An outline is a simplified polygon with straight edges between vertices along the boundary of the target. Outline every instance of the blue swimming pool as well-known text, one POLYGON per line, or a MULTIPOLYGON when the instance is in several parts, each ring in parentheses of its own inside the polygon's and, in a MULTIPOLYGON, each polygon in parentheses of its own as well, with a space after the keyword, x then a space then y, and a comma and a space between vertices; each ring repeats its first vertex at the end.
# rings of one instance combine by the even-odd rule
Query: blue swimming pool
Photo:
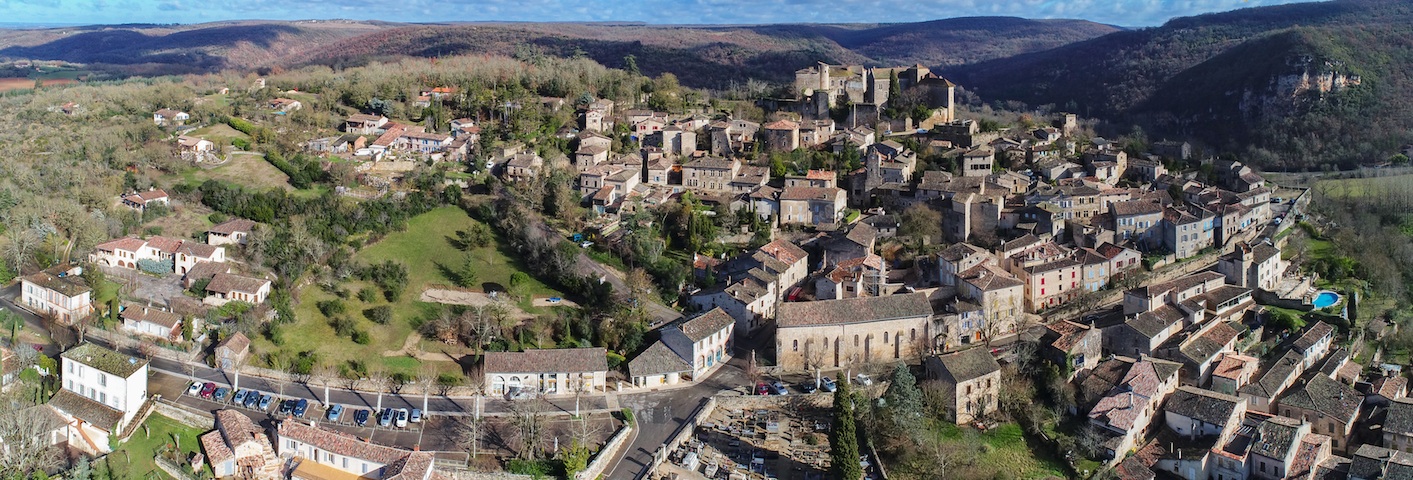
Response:
POLYGON ((1336 304, 1340 299, 1340 295, 1334 292, 1326 290, 1319 292, 1313 301, 1313 308, 1320 309, 1336 304))

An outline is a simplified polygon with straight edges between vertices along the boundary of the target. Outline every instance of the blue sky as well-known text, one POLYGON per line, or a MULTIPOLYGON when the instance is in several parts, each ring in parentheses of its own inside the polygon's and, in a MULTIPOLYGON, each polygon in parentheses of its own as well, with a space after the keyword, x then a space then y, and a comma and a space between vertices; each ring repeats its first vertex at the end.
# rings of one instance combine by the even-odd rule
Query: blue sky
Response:
POLYGON ((618 0, 177 0, 0 0, 0 22, 65 24, 156 23, 193 23, 237 19, 297 20, 302 19, 346 19, 415 22, 458 21, 640 21, 658 24, 890 22, 911 22, 963 16, 1016 16, 1030 18, 1075 18, 1126 26, 1158 25, 1173 17, 1267 5, 1293 3, 1298 0, 813 0, 643 0, 637 2, 618 0))

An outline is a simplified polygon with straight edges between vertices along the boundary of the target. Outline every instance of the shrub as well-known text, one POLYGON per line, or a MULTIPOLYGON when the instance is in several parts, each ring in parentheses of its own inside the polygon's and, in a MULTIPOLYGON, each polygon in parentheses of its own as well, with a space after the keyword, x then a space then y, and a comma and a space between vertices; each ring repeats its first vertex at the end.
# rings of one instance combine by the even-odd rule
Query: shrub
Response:
POLYGON ((633 411, 629 408, 624 407, 621 411, 622 416, 625 423, 630 425, 634 423, 634 416, 633 411))
POLYGON ((352 333, 352 338, 355 343, 362 345, 366 345, 371 343, 371 335, 367 331, 361 330, 357 330, 352 333))
POLYGON ((371 303, 376 301, 377 296, 377 292, 373 288, 367 287, 363 287, 358 293, 358 299, 363 302, 367 303, 371 303))
POLYGON ((338 317, 331 320, 330 324, 334 329, 336 334, 340 336, 352 336, 356 329, 356 324, 350 319, 346 317, 338 317))
POLYGON ((174 265, 173 260, 169 259, 165 260, 160 260, 144 259, 137 262, 139 269, 145 272, 158 275, 170 273, 174 270, 174 265))
POLYGON ((335 299, 331 300, 326 300, 317 302, 317 308, 324 316, 330 318, 343 313, 346 311, 346 304, 340 300, 335 299))
POLYGON ((388 324, 392 319, 391 307, 387 305, 383 305, 363 310, 364 316, 373 322, 382 325, 388 324))
POLYGON ((615 352, 609 351, 611 352, 607 352, 607 358, 608 368, 615 369, 622 365, 625 360, 625 357, 615 352))

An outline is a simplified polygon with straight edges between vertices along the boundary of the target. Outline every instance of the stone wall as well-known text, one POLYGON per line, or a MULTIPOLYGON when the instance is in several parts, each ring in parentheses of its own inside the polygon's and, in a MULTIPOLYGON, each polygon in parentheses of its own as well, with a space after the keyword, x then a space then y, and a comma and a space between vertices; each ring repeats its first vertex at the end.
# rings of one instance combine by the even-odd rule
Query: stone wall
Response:
POLYGON ((575 476, 575 480, 594 480, 604 473, 607 467, 615 460, 621 457, 621 451, 634 431, 631 425, 625 424, 609 439, 583 471, 578 472, 575 476))
POLYGON ((209 430, 214 428, 214 417, 205 412, 201 412, 176 404, 164 399, 154 402, 155 409, 154 413, 159 414, 172 419, 187 426, 198 429, 209 430))

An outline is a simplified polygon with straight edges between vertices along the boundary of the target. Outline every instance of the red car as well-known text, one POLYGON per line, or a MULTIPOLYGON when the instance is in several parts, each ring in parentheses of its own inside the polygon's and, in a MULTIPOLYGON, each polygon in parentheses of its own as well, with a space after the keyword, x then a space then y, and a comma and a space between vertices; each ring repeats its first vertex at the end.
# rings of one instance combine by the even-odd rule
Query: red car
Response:
POLYGON ((770 394, 769 386, 764 383, 760 383, 756 386, 755 393, 758 395, 762 395, 762 396, 770 394))
POLYGON ((214 383, 208 382, 205 383, 200 392, 200 397, 210 399, 217 387, 214 383))

